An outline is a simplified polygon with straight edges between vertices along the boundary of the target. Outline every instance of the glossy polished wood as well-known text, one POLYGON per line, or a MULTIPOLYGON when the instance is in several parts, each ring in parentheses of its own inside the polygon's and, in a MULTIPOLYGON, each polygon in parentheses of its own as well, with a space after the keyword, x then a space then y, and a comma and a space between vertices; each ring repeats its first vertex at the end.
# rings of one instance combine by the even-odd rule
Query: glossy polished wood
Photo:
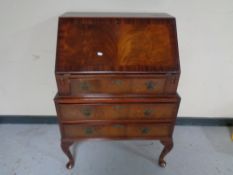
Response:
POLYGON ((59 20, 57 52, 56 72, 79 72, 79 73, 91 71, 116 71, 141 72, 154 71, 158 72, 171 71, 179 71, 179 66, 175 19, 173 18, 129 18, 125 17, 120 18, 96 17, 76 17, 70 17, 60 17, 59 20))
POLYGON ((172 94, 176 93, 179 77, 179 74, 166 73, 166 74, 157 75, 153 74, 149 74, 145 75, 141 74, 135 74, 131 75, 127 74, 123 75, 108 74, 100 75, 73 75, 69 74, 59 75, 56 76, 58 87, 58 91, 59 95, 72 96, 92 95, 96 95, 103 96, 107 94, 119 95, 121 94, 134 96, 139 94, 148 95, 165 95, 172 94))
POLYGON ((115 78, 110 77, 109 79, 107 78, 102 79, 97 77, 89 79, 81 79, 71 80, 71 94, 74 95, 91 93, 96 94, 102 94, 104 93, 117 94, 121 93, 130 94, 146 93, 151 94, 162 94, 165 86, 166 79, 160 78, 162 79, 155 79, 147 78, 149 79, 144 78, 140 79, 136 76, 133 78, 123 78, 119 77, 119 78, 115 77, 115 78))
POLYGON ((65 137, 73 139, 86 138, 99 138, 104 137, 102 138, 111 137, 135 137, 133 138, 142 137, 165 137, 171 134, 171 128, 169 124, 141 124, 143 123, 137 124, 121 124, 123 123, 109 124, 104 123, 102 124, 81 124, 63 125, 64 135, 65 137))
POLYGON ((160 140, 164 147, 159 159, 159 165, 163 168, 166 164, 164 158, 173 147, 173 141, 172 136, 180 102, 180 97, 176 94, 180 74, 180 70, 175 18, 167 14, 149 13, 76 13, 73 12, 65 14, 59 18, 57 43, 56 65, 55 71, 58 93, 54 99, 61 133, 61 146, 63 151, 69 159, 66 167, 71 169, 74 165, 74 159, 69 149, 74 142, 85 139, 155 139, 160 140))
POLYGON ((178 108, 180 102, 175 102, 171 103, 138 103, 134 104, 132 103, 128 104, 128 103, 124 104, 120 103, 110 104, 109 103, 103 104, 69 104, 63 103, 57 105, 60 115, 62 122, 78 122, 82 120, 138 120, 145 120, 172 121, 174 118, 178 108))

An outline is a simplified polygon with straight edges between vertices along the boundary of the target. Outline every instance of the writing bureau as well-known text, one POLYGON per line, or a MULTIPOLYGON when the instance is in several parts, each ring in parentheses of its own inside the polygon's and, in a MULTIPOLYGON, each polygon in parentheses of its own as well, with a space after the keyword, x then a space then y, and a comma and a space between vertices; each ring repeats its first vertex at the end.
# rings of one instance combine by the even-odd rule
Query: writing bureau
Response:
POLYGON ((173 141, 172 137, 180 101, 180 98, 176 92, 180 74, 180 70, 178 50, 175 18, 167 14, 159 13, 77 13, 69 12, 59 17, 58 28, 56 61, 55 72, 58 92, 54 99, 61 133, 61 148, 68 157, 67 168, 72 168, 74 164, 74 160, 69 148, 74 142, 85 139, 151 139, 160 140, 164 147, 159 158, 159 165, 165 167, 166 163, 164 157, 173 148, 173 141))

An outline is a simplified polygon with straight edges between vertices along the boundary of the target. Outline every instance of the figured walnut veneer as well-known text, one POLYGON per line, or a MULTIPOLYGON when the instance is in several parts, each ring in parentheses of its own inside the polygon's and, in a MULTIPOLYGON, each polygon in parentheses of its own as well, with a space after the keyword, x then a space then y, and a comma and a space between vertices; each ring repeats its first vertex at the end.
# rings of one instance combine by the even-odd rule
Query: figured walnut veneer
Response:
POLYGON ((70 104, 57 104, 59 112, 60 112, 60 116, 63 122, 77 122, 81 120, 107 120, 105 121, 112 120, 149 120, 163 120, 172 121, 177 111, 179 101, 171 103, 150 103, 142 104, 138 103, 134 104, 130 103, 122 104, 121 103, 115 104, 74 104, 76 103, 70 104))
POLYGON ((115 138, 126 137, 140 138, 147 137, 154 138, 154 139, 158 137, 165 137, 171 133, 171 126, 167 124, 115 124, 101 124, 103 125, 95 124, 81 124, 77 125, 71 124, 73 125, 63 125, 64 135, 67 139, 75 139, 79 138, 80 139, 87 138, 91 138, 110 137, 114 139, 115 138))
POLYGON ((57 56, 56 72, 77 71, 120 71, 124 70, 131 71, 145 70, 160 71, 170 71, 179 69, 179 64, 178 59, 178 49, 175 47, 176 41, 175 18, 169 18, 160 19, 150 18, 146 19, 142 18, 133 19, 129 18, 84 18, 67 17, 59 19, 58 41, 57 50, 59 53, 57 56), (102 52, 102 56, 98 56, 98 52, 102 52))

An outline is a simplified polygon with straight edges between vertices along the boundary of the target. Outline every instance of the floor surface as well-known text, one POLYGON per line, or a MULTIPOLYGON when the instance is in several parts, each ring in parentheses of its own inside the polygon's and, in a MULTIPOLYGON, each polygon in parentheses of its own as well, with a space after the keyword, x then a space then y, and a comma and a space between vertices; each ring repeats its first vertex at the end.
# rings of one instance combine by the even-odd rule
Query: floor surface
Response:
POLYGON ((65 166, 67 159, 61 150, 59 141, 60 139, 58 125, 16 125, 0 124, 0 175, 233 175, 233 143, 230 139, 230 135, 229 128, 225 127, 207 127, 179 126, 175 127, 174 140, 175 145, 171 153, 166 157, 167 163, 167 168, 160 168, 157 163, 158 158, 163 146, 157 141, 87 141, 79 143, 74 146, 76 162, 75 167, 71 170, 67 170, 65 166))

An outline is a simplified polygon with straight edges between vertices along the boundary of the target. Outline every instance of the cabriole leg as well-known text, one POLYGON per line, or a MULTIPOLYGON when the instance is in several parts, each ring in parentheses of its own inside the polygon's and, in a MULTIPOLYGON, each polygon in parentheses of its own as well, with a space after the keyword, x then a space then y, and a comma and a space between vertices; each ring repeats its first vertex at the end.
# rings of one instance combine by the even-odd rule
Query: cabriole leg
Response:
POLYGON ((66 165, 67 169, 69 169, 73 168, 74 164, 74 159, 69 149, 70 147, 73 143, 74 142, 68 141, 61 141, 61 147, 64 153, 65 153, 69 160, 67 164, 66 165))
POLYGON ((166 167, 166 161, 164 159, 165 156, 170 152, 173 147, 173 140, 174 139, 171 138, 167 139, 161 140, 161 142, 164 146, 164 148, 160 155, 159 160, 159 165, 162 167, 166 167))

